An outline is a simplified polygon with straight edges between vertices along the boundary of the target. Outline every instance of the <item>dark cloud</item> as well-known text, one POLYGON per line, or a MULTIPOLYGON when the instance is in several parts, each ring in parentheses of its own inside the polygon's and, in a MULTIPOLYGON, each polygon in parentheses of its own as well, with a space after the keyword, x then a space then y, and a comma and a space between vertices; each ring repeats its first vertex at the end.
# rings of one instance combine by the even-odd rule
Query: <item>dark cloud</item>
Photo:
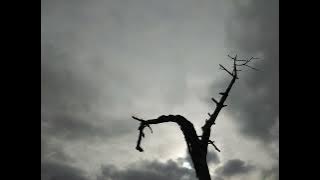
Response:
MULTIPOLYGON (((58 138, 64 138, 70 140, 75 140, 79 139, 84 140, 87 138, 96 137, 104 137, 120 135, 134 131, 136 129, 129 128, 136 124, 132 121, 125 121, 125 119, 117 118, 109 116, 101 116, 101 112, 95 110, 95 107, 103 106, 107 110, 112 107, 112 105, 114 98, 110 96, 103 99, 103 104, 99 104, 101 96, 99 82, 94 82, 89 78, 80 73, 84 71, 79 67, 79 63, 71 56, 62 50, 44 42, 42 45, 41 73, 41 114, 42 132, 47 135, 54 136, 58 138)), ((123 117, 127 116, 129 120, 129 114, 122 114, 123 117)))
POLYGON ((220 162, 220 160, 218 154, 214 151, 208 151, 207 157, 207 161, 210 165, 210 163, 216 164, 219 164, 220 162))
MULTIPOLYGON (((273 127, 278 120, 279 114, 279 23, 279 7, 277 0, 266 1, 259 0, 251 2, 245 5, 236 2, 234 3, 236 12, 234 16, 228 20, 226 27, 229 46, 235 49, 235 52, 242 57, 258 56, 263 60, 257 60, 251 64, 261 71, 255 71, 250 69, 240 72, 240 79, 236 83, 227 101, 229 105, 227 109, 234 117, 234 121, 239 125, 243 134, 269 142, 278 137, 274 136, 271 132, 273 127)), ((214 92, 218 92, 226 88, 230 80, 226 74, 227 79, 214 83, 210 93, 214 92)))
POLYGON ((78 168, 71 165, 69 164, 73 162, 73 159, 71 158, 63 152, 61 147, 60 147, 56 144, 50 144, 46 139, 42 137, 41 140, 41 180, 89 180, 86 176, 85 172, 79 168, 78 168))
POLYGON ((85 172, 84 172, 80 169, 69 165, 58 162, 51 161, 44 161, 46 162, 41 162, 41 180, 90 180, 86 177, 85 172))
POLYGON ((96 177, 90 178, 87 173, 79 168, 72 165, 72 159, 58 148, 56 144, 48 144, 46 140, 41 140, 41 179, 44 180, 90 180, 94 179, 99 180, 132 180, 130 179, 149 180, 153 179, 156 180, 161 180, 165 179, 170 180, 196 180, 195 174, 194 170, 182 166, 182 164, 177 161, 169 160, 165 162, 160 162, 156 160, 152 161, 144 160, 129 164, 124 168, 119 168, 113 165, 102 165, 100 173, 98 173, 96 177), (58 157, 57 154, 64 157, 63 159, 58 157))
POLYGON ((111 179, 118 180, 131 180, 135 179, 144 180, 164 180, 162 179, 171 180, 196 180, 195 174, 193 170, 183 167, 179 166, 175 161, 170 160, 164 163, 156 161, 143 161, 133 164, 132 164, 125 169, 119 169, 113 166, 102 166, 102 175, 97 178, 99 180, 107 180, 111 179))
POLYGON ((69 140, 75 140, 79 139, 84 140, 87 138, 97 137, 101 136, 104 137, 112 134, 108 130, 104 128, 99 126, 95 126, 87 121, 75 117, 70 115, 58 115, 56 116, 51 118, 47 118, 45 122, 47 126, 42 130, 44 131, 49 135, 69 140))
POLYGON ((238 159, 234 159, 226 162, 223 166, 218 168, 215 172, 220 175, 223 176, 228 177, 233 176, 246 174, 255 169, 255 167, 251 165, 247 164, 243 161, 238 159))
MULTIPOLYGON (((41 7, 41 164, 41 180, 87 179, 86 173, 80 169, 85 169, 87 160, 99 167, 99 162, 91 162, 98 158, 109 159, 115 164, 126 161, 131 157, 131 153, 126 154, 126 149, 136 144, 137 122, 129 119, 133 112, 145 117, 156 116, 176 110, 176 105, 183 106, 197 93, 201 94, 202 82, 212 79, 212 67, 218 63, 212 60, 224 53, 224 34, 227 29, 229 44, 248 54, 262 52, 265 60, 257 64, 263 71, 253 74, 249 71, 245 73, 232 91, 229 106, 245 134, 267 140, 277 136, 277 132, 268 134, 274 123, 274 119, 278 114, 276 101, 278 76, 276 69, 278 60, 277 47, 277 30, 274 25, 277 15, 272 4, 252 1, 248 7, 238 6, 236 18, 230 19, 226 28, 223 27, 224 7, 229 5, 218 1, 168 0, 160 1, 138 0, 126 1, 112 0, 106 1, 60 0, 54 1, 42 0, 41 7), (103 147, 99 156, 90 151, 77 152, 69 149, 74 143, 87 147, 94 145, 103 147), (117 141, 117 137, 130 134, 122 141, 117 141), (101 143, 92 143, 93 138, 100 138, 101 143), (110 138, 116 142, 108 144, 110 138), (73 162, 77 162, 77 167, 72 166, 73 162), (114 149, 119 150, 117 157, 114 149), (72 158, 68 156, 67 152, 72 154, 72 158), (190 89, 196 92, 190 94, 190 89)), ((195 180, 194 172, 174 161, 161 162, 155 161, 140 161, 122 169, 115 166, 102 166, 102 174, 98 175, 99 180, 111 178, 116 180, 139 179, 168 179, 195 180)), ((218 165, 221 161, 216 153, 210 151, 207 159, 210 164, 218 165)), ((272 175, 272 171, 264 171, 265 178, 272 175)), ((155 137, 155 142, 164 142, 161 138, 155 137)), ((155 152, 151 157, 159 157, 159 152, 155 152)), ((246 169, 247 165, 240 165, 240 169, 246 169)), ((198 110, 196 106, 190 113, 198 110)), ((225 177, 214 177, 219 180, 225 177)))
POLYGON ((279 166, 277 163, 277 165, 271 168, 272 169, 263 170, 262 173, 262 179, 278 180, 279 180, 279 166))
POLYGON ((211 179, 216 180, 225 180, 221 177, 215 176, 211 179))
POLYGON ((70 157, 65 154, 60 146, 56 144, 50 144, 47 139, 44 138, 46 137, 41 137, 41 162, 46 162, 50 160, 53 160, 61 162, 73 162, 74 160, 70 157))
POLYGON ((65 52, 60 48, 56 48, 51 44, 46 43, 42 43, 41 46, 41 106, 44 110, 51 108, 58 108, 64 110, 69 110, 74 105, 78 105, 78 108, 83 108, 87 106, 92 102, 92 97, 91 95, 97 93, 90 88, 89 82, 81 78, 80 72, 76 70, 73 66, 77 65, 75 60, 70 55, 65 52))

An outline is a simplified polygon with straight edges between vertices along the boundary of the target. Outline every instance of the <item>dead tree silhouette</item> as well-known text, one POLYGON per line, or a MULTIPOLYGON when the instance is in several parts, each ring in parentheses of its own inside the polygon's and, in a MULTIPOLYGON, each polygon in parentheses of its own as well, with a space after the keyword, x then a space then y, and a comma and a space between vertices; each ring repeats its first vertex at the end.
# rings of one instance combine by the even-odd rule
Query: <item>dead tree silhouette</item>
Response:
POLYGON ((221 96, 220 101, 213 98, 211 99, 216 105, 216 107, 212 114, 208 113, 209 117, 205 122, 202 128, 202 135, 198 136, 194 127, 192 123, 181 115, 169 115, 167 116, 163 115, 155 119, 151 119, 147 120, 142 119, 132 116, 132 118, 139 121, 140 125, 138 129, 139 133, 136 149, 141 152, 144 150, 141 147, 141 139, 146 136, 143 131, 146 126, 153 132, 150 125, 169 122, 173 122, 178 124, 184 136, 187 145, 188 151, 192 160, 196 175, 199 180, 211 180, 206 157, 207 157, 208 145, 211 144, 216 150, 220 152, 214 143, 214 141, 210 140, 211 129, 212 125, 214 125, 219 113, 221 109, 228 106, 224 104, 229 94, 232 87, 238 78, 239 67, 248 67, 252 69, 258 70, 249 65, 251 61, 258 58, 251 57, 250 59, 237 59, 237 54, 234 58, 229 55, 228 56, 233 62, 233 69, 234 70, 230 71, 222 65, 219 64, 221 70, 226 71, 232 78, 227 88, 224 92, 219 93, 221 96))

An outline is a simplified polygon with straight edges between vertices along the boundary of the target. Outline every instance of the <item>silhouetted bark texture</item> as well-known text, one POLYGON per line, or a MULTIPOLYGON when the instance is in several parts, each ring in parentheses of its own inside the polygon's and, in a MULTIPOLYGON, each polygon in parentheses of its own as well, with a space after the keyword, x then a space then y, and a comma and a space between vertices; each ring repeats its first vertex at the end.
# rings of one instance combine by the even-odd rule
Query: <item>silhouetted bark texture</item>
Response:
POLYGON ((205 123, 202 129, 202 135, 198 136, 194 127, 192 123, 181 115, 169 115, 167 116, 163 115, 155 119, 146 120, 142 119, 132 116, 133 119, 140 121, 139 131, 139 135, 137 143, 136 149, 141 152, 143 151, 141 144, 142 139, 145 135, 143 131, 146 126, 152 131, 150 124, 151 125, 170 122, 175 123, 180 126, 180 128, 184 136, 187 147, 195 169, 196 175, 199 180, 211 180, 210 174, 208 166, 206 156, 207 158, 208 145, 211 144, 216 150, 220 152, 220 151, 214 143, 214 141, 210 140, 211 129, 212 125, 214 125, 219 113, 226 105, 224 104, 234 84, 238 78, 238 71, 242 71, 237 68, 243 66, 258 70, 248 65, 251 60, 258 58, 251 58, 247 60, 241 60, 237 59, 237 56, 233 57, 229 56, 233 61, 233 71, 231 72, 221 65, 220 64, 220 68, 228 73, 232 78, 227 88, 224 92, 218 93, 222 96, 218 101, 212 97, 212 101, 216 104, 216 107, 212 114, 208 113, 209 115, 209 119, 205 121, 205 123))

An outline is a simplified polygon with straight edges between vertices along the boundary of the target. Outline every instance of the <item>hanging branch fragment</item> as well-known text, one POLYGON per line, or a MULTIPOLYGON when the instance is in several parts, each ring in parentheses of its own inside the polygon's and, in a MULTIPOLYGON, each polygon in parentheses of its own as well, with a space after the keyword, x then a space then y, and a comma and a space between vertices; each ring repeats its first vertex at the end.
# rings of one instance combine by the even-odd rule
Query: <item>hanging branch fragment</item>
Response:
POLYGON ((145 127, 148 127, 150 130, 152 134, 153 132, 153 131, 149 124, 148 124, 146 120, 141 119, 134 116, 131 117, 134 119, 140 121, 140 125, 138 129, 139 130, 139 134, 136 148, 138 151, 143 152, 143 149, 141 147, 141 141, 143 137, 144 139, 145 135, 143 131, 145 127))

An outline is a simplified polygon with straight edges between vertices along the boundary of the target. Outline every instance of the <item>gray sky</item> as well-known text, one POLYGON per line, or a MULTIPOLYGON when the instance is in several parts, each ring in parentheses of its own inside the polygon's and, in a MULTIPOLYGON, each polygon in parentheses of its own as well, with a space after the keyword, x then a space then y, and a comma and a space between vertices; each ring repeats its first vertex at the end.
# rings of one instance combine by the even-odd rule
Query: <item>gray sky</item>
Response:
POLYGON ((154 134, 147 133, 142 145, 146 152, 141 153, 135 150, 139 124, 129 117, 134 115, 147 119, 169 114, 180 114, 193 122, 199 134, 208 112, 214 111, 214 105, 210 101, 211 97, 219 97, 218 93, 226 88, 230 80, 229 76, 218 68, 219 64, 230 65, 227 54, 237 54, 244 58, 252 56, 262 57, 253 64, 262 71, 246 69, 242 71, 227 101, 228 106, 220 113, 211 136, 222 151, 218 153, 210 146, 208 159, 213 180, 254 179, 278 179, 279 142, 279 1, 271 0, 127 0, 42 0, 41 12, 41 180, 125 180, 134 179, 145 180, 149 179, 158 180, 195 180, 194 173, 190 167, 183 135, 175 124, 153 125, 154 134))

